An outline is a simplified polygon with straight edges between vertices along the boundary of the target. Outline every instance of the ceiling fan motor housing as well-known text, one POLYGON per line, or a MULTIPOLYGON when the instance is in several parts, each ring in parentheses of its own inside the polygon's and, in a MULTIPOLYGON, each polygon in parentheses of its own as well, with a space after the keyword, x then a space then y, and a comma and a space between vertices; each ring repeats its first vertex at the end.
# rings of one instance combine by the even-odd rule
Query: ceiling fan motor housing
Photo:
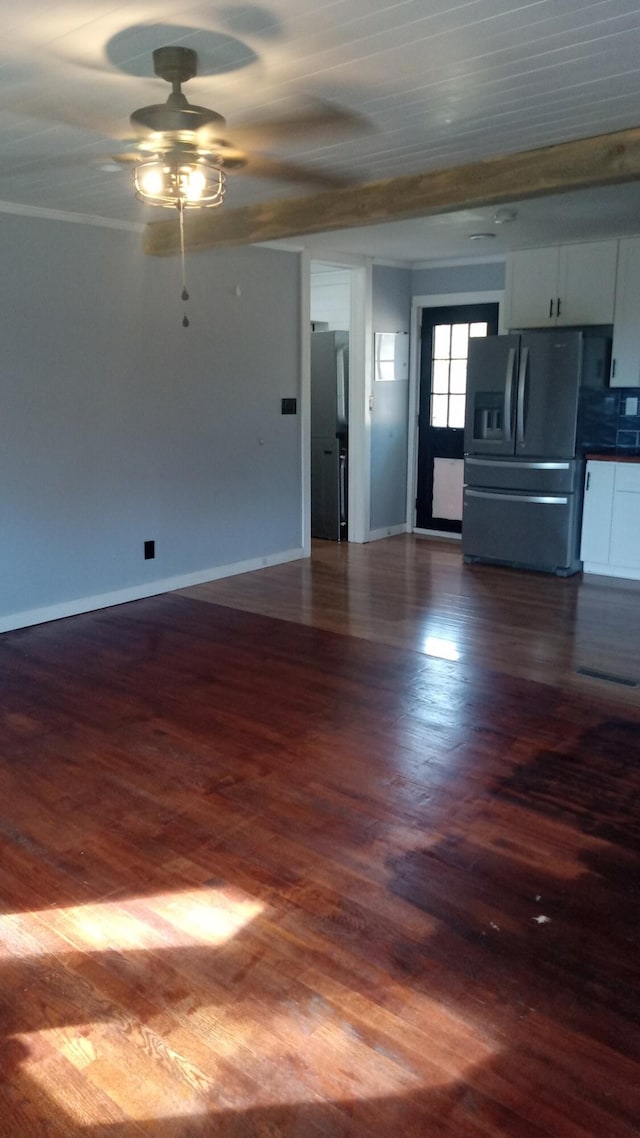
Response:
POLYGON ((190 139, 197 132, 214 124, 220 128, 226 125, 224 117, 206 108, 190 104, 180 89, 180 85, 197 74, 197 54, 193 49, 177 46, 166 46, 153 51, 154 70, 159 77, 172 84, 172 90, 165 104, 156 104, 140 108, 131 114, 130 121, 134 129, 159 135, 172 136, 169 145, 175 145, 178 135, 187 135, 190 139))
POLYGON ((193 49, 179 46, 166 46, 153 50, 153 57, 154 72, 159 77, 170 83, 184 83, 197 74, 197 54, 193 49))

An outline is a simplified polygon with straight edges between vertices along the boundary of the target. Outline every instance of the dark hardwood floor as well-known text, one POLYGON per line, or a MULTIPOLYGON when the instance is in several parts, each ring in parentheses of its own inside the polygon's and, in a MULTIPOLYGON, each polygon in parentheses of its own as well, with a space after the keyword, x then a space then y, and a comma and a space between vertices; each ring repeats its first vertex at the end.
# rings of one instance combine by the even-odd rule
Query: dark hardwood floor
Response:
POLYGON ((575 675, 580 653, 628 675, 636 669, 639 586, 556 580, 498 570, 462 570, 454 547, 402 538, 361 549, 318 546, 313 560, 0 636, 0 1137, 5 1138, 508 1138, 631 1138, 640 1132, 639 924, 640 712, 636 690, 575 675))
POLYGON ((183 595, 432 654, 450 655, 461 664, 486 667, 613 701, 623 701, 640 707, 640 582, 580 575, 565 579, 495 567, 462 565, 459 542, 404 535, 364 546, 315 541, 312 559, 286 564, 185 590, 183 595), (628 681, 633 685, 605 683, 580 673, 583 668, 628 681))

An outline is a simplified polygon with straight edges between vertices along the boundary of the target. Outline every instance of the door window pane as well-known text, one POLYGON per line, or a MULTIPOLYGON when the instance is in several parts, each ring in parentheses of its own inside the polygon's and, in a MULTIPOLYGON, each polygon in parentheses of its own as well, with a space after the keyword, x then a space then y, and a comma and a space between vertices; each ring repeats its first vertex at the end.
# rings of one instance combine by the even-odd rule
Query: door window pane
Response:
POLYGON ((451 325, 439 325, 434 327, 433 334, 433 359, 450 359, 451 325))
POLYGON ((466 359, 468 354, 469 324, 456 324, 452 326, 451 345, 451 359, 466 359))
POLYGON ((462 360, 452 360, 450 367, 450 391, 453 393, 460 393, 464 394, 466 390, 467 360, 466 358, 462 360))
POLYGON ((465 395, 454 395, 450 396, 449 405, 448 426, 452 428, 464 428, 465 416, 465 395))
POLYGON ((448 404, 449 400, 447 395, 433 394, 431 401, 431 425, 435 427, 448 427, 448 404))
POLYGON ((449 371, 450 365, 448 360, 434 360, 432 374, 432 392, 437 393, 448 393, 449 389, 449 371))
POLYGON ((431 382, 431 407, 430 426, 436 427, 460 429, 464 427, 468 342, 470 337, 486 336, 488 331, 488 322, 474 322, 470 323, 442 324, 433 327, 431 382))

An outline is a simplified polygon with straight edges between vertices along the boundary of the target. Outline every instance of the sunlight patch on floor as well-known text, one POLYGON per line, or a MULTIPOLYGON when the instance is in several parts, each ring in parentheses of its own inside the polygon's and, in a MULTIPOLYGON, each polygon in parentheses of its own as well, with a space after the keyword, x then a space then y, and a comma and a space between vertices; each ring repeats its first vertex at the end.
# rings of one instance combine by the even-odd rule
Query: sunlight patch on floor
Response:
POLYGON ((167 1071, 175 1057, 169 1053, 158 1057, 157 1064, 127 1048, 125 1042, 121 1054, 114 1038, 109 1046, 107 1035, 110 1025, 88 1023, 78 1028, 46 1029, 13 1037, 30 1053, 21 1066, 20 1081, 24 1087, 30 1081, 38 1087, 34 1097, 41 1100, 43 1092, 56 1108, 55 1114, 49 1109, 50 1119, 58 1118, 58 1111, 62 1111, 74 1135, 79 1124, 89 1132, 94 1127, 149 1120, 158 1124, 170 1119, 201 1119, 216 1109, 210 1082, 205 1088, 186 1071, 173 1077, 167 1071), (69 1063, 68 1071, 60 1064, 69 1063))
POLYGON ((460 653, 457 645, 455 641, 448 639, 429 635, 425 639, 422 646, 422 651, 427 655, 441 659, 456 661, 460 660, 460 653))
POLYGON ((89 952, 134 950, 147 951, 193 946, 216 946, 226 943, 264 910, 262 903, 242 893, 223 888, 202 888, 133 898, 128 898, 0 916, 0 955, 22 956, 47 955, 60 949, 59 941, 54 946, 49 936, 39 937, 43 924, 69 944, 70 949, 89 952))

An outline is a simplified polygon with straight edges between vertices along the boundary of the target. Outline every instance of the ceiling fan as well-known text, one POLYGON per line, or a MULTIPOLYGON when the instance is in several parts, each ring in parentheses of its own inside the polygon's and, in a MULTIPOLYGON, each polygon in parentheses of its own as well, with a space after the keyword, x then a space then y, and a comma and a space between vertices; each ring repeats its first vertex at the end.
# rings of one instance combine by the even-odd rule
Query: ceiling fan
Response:
POLYGON ((115 162, 134 164, 134 184, 137 197, 150 204, 188 209, 219 205, 224 197, 227 172, 242 173, 252 176, 313 184, 325 188, 340 188, 347 180, 334 173, 312 169, 298 164, 280 160, 237 144, 245 137, 265 140, 275 137, 276 141, 315 130, 358 124, 358 117, 347 112, 323 106, 308 113, 237 129, 235 143, 226 134, 226 119, 216 111, 189 103, 181 86, 197 74, 197 53, 191 48, 180 46, 165 46, 153 51, 154 74, 170 84, 172 89, 166 101, 139 108, 131 114, 130 121, 138 140, 136 150, 114 155, 115 162))

